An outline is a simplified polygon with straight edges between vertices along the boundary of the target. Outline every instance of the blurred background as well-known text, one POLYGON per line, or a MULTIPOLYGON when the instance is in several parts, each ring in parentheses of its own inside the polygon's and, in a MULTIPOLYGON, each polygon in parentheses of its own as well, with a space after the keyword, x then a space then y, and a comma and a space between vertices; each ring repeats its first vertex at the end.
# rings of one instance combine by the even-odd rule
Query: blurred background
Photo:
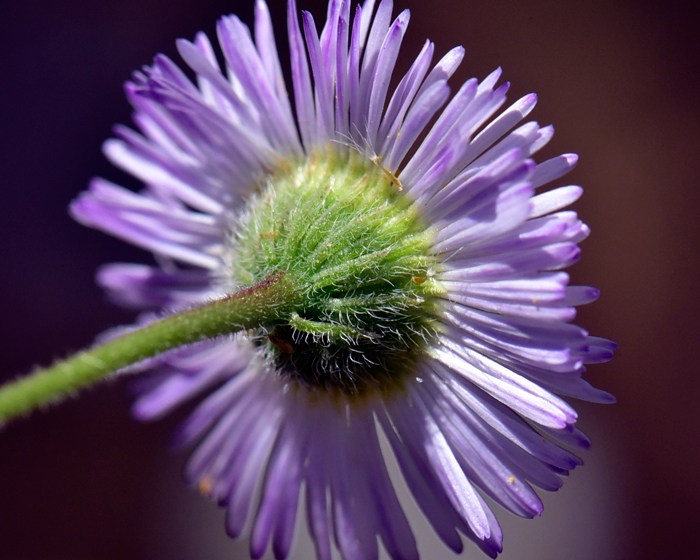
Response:
MULTIPOLYGON (((561 492, 546 495, 544 516, 527 522, 500 511, 506 550, 501 559, 700 559, 700 383, 698 356, 700 200, 699 4, 682 1, 399 0, 396 8, 411 8, 412 16, 399 68, 405 71, 427 36, 436 42, 437 56, 460 43, 466 48, 466 59, 452 83, 455 89, 472 75, 481 79, 500 65, 511 84, 510 101, 534 90, 541 101, 530 117, 556 127, 557 133, 540 158, 576 151, 582 160, 566 181, 586 187, 585 195, 574 207, 594 232, 583 245, 583 260, 570 270, 574 284, 590 284, 603 290, 599 302, 580 310, 578 322, 595 334, 615 339, 622 346, 613 362, 590 368, 588 380, 618 397, 616 406, 577 404, 581 426, 594 443, 561 492)), ((105 262, 151 262, 148 254, 101 233, 78 226, 67 215, 67 205, 96 174, 134 187, 138 184, 109 165, 99 151, 114 123, 130 123, 130 109, 121 89, 131 72, 162 52, 179 61, 173 40, 204 30, 212 37, 216 18, 232 11, 250 23, 254 0, 3 0, 0 4, 0 182, 2 209, 0 221, 0 345, 2 349, 0 380, 7 380, 85 346, 102 330, 132 321, 134 315, 110 305, 94 283, 94 270, 105 262)), ((13 423, 0 433, 0 560, 247 559, 247 542, 229 540, 223 531, 223 512, 183 485, 181 473, 187 454, 170 452, 167 441, 179 417, 143 426, 129 418, 129 385, 122 380, 87 391, 81 398, 13 423)), ((454 560, 416 513, 413 520, 425 560, 454 560)), ((285 4, 280 0, 269 1, 279 38, 285 38, 285 4)), ((299 529, 294 560, 313 559, 311 547, 299 529)), ((324 1, 297 0, 323 22, 324 1)), ((461 558, 484 558, 469 543, 461 558)))

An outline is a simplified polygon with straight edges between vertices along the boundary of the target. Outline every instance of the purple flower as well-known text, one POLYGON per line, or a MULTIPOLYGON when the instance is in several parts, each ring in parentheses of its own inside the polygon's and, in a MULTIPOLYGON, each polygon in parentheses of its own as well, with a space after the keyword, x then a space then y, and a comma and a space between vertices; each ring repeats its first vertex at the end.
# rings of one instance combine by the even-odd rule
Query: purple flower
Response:
MULTIPOLYGON (((151 421, 194 399, 202 400, 176 436, 181 444, 202 440, 187 466, 187 479, 227 508, 226 530, 238 537, 252 515, 251 557, 260 558, 271 541, 277 559, 288 557, 303 483, 309 527, 320 560, 331 559, 332 538, 346 560, 377 559, 377 535, 394 560, 418 559, 415 539, 389 480, 376 426, 385 434, 412 494, 441 539, 456 552, 462 551, 461 531, 492 558, 503 549, 501 530, 482 493, 516 515, 533 518, 543 507, 531 485, 553 491, 581 460, 559 445, 585 449, 589 440, 575 427, 576 411, 558 395, 609 403, 614 398, 583 381, 584 364, 609 360, 616 346, 572 324, 576 306, 596 300, 597 289, 568 285, 568 275, 560 270, 575 262, 588 229, 567 206, 581 195, 580 187, 568 186, 534 194, 572 169, 578 158, 569 153, 538 164, 529 158, 550 140, 554 129, 531 122, 518 126, 536 104, 536 95, 527 95, 499 114, 509 84, 497 85, 500 69, 482 81, 468 80, 451 99, 447 81, 464 57, 457 47, 432 66, 433 44, 428 41, 394 91, 388 87, 410 15, 407 10, 391 21, 392 2, 368 0, 351 15, 350 1, 330 0, 326 24, 319 35, 309 12, 299 20, 294 0, 289 1, 289 29, 294 107, 287 93, 266 4, 258 0, 253 34, 233 15, 218 22, 218 39, 227 64, 222 73, 207 37, 178 41, 178 51, 197 76, 196 87, 172 61, 161 55, 125 86, 140 133, 121 126, 103 148, 109 160, 146 183, 138 194, 98 178, 71 206, 75 219, 154 252, 159 265, 111 264, 99 271, 98 280, 118 303, 138 308, 177 310, 220 298, 264 274, 247 263, 266 258, 261 239, 279 236, 284 228, 254 235, 257 250, 246 249, 248 236, 265 223, 256 211, 269 200, 274 216, 278 184, 301 169, 316 173, 315 160, 326 154, 348 154, 386 180, 425 227, 421 238, 413 221, 410 239, 428 239, 426 255, 415 261, 426 273, 408 278, 406 292, 372 292, 373 280, 355 276, 341 298, 325 292, 313 320, 295 314, 289 325, 238 334, 181 348, 149 362, 134 410, 138 418, 151 421)), ((358 252, 326 257, 356 264, 371 254, 365 237, 356 239, 337 222, 312 249, 358 252)), ((304 230, 320 236, 325 209, 307 224, 296 208, 286 209, 285 219, 298 220, 285 242, 304 230)), ((342 178, 331 173, 323 177, 328 189, 342 178)), ((398 248, 401 237, 386 242, 387 252, 398 248)), ((380 223, 399 222, 400 213, 380 223)))

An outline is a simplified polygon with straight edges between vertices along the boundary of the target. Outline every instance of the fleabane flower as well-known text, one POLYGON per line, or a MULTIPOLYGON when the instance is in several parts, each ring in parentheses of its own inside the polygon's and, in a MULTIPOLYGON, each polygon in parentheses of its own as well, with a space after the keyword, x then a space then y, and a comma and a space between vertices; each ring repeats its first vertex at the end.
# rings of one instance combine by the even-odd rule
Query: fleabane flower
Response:
POLYGON ((521 517, 539 516, 543 506, 532 486, 555 491, 580 460, 560 445, 583 448, 589 442, 575 426, 576 412, 561 396, 607 403, 614 399, 581 379, 585 364, 609 360, 615 345, 572 324, 576 305, 592 302, 599 293, 594 288, 570 286, 564 268, 576 261, 588 229, 572 211, 562 211, 582 194, 578 186, 536 191, 567 173, 578 159, 570 153, 537 164, 530 158, 551 139, 554 129, 523 121, 537 101, 529 94, 501 112, 509 84, 497 85, 501 71, 465 83, 452 97, 447 82, 464 57, 458 47, 433 64, 434 43, 427 42, 393 92, 389 86, 409 18, 408 10, 392 20, 392 1, 367 1, 352 12, 349 0, 330 0, 325 27, 319 33, 310 13, 298 14, 294 0, 287 5, 293 93, 288 96, 265 2, 257 1, 253 33, 233 15, 219 20, 217 31, 226 66, 222 69, 205 34, 177 44, 181 56, 196 75, 196 86, 171 60, 161 55, 125 86, 140 133, 121 126, 103 148, 110 161, 146 183, 139 194, 98 178, 71 206, 76 219, 153 252, 159 265, 111 264, 100 270, 98 280, 119 303, 142 309, 181 310, 286 278, 295 296, 259 327, 177 349, 147 363, 134 411, 138 418, 151 421, 194 399, 200 402, 176 436, 180 443, 200 442, 188 465, 187 479, 227 509, 226 528, 233 537, 241 534, 250 520, 250 553, 259 559, 271 542, 276 558, 285 559, 290 551, 302 486, 308 523, 319 560, 329 560, 334 545, 346 560, 377 559, 379 537, 393 560, 417 559, 417 545, 385 466, 378 431, 384 433, 410 491, 438 535, 456 553, 462 550, 461 532, 493 558, 502 548, 501 530, 482 494, 521 517))

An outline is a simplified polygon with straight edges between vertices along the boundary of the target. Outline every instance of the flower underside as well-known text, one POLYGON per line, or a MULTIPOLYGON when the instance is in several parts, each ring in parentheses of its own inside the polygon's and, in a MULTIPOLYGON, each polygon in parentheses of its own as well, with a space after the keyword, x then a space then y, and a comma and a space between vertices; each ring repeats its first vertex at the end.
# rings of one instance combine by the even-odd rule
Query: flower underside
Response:
POLYGON ((283 273, 297 289, 300 304, 282 309, 278 320, 253 332, 253 338, 269 356, 279 374, 307 386, 351 394, 393 387, 414 370, 421 349, 436 335, 437 295, 443 291, 433 276, 436 260, 428 252, 436 232, 426 227, 410 197, 402 193, 396 179, 377 162, 348 147, 331 145, 306 157, 281 161, 232 222, 224 283, 229 290, 255 284, 274 274, 283 273))
POLYGON ((552 139, 553 127, 523 121, 537 103, 535 94, 526 95, 501 112, 509 84, 499 84, 500 68, 481 80, 470 79, 452 94, 448 83, 465 54, 459 46, 434 63, 435 46, 428 40, 403 77, 395 69, 410 16, 406 10, 392 20, 393 2, 368 0, 353 9, 349 0, 329 0, 327 23, 319 29, 310 13, 298 14, 295 0, 287 1, 291 82, 285 85, 269 12, 263 0, 256 0, 255 26, 249 30, 235 15, 221 18, 217 30, 225 64, 220 66, 212 44, 202 33, 177 49, 197 78, 193 84, 174 62, 161 55, 126 85, 139 133, 119 126, 104 151, 117 166, 145 181, 139 194, 97 178, 71 208, 78 220, 154 252, 159 266, 114 263, 101 269, 98 279, 116 301, 139 309, 181 311, 154 325, 180 325, 195 342, 149 361, 134 412, 139 419, 152 421, 193 400, 201 401, 177 433, 178 444, 200 442, 187 467, 187 480, 227 508, 226 529, 236 538, 249 526, 251 558, 261 558, 270 544, 279 560, 289 556, 303 487, 309 528, 319 560, 331 560, 333 544, 345 560, 377 560, 380 540, 392 560, 418 560, 416 541, 388 473, 378 431, 380 425, 412 496, 442 541, 460 554, 463 534, 494 559, 502 549, 502 531, 483 494, 516 515, 531 518, 543 511, 533 485, 552 492, 581 461, 563 446, 586 448, 589 440, 575 427, 577 413, 561 396, 610 403, 615 399, 582 379, 586 364, 610 360, 616 345, 573 324, 577 306, 596 300, 597 289, 570 285, 565 268, 575 262, 589 230, 568 207, 583 191, 575 185, 547 189, 575 166, 578 157, 567 153, 536 164, 533 156, 552 139), (189 316, 199 317, 198 332, 189 316))

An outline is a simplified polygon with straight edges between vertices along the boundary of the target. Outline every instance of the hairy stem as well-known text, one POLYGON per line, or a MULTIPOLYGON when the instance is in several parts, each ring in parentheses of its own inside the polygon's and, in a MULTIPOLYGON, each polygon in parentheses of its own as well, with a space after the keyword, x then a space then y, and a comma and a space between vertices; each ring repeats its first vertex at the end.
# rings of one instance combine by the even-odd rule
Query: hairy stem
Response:
POLYGON ((273 324, 285 316, 298 302, 299 295, 292 281, 283 273, 274 273, 252 286, 241 290, 225 298, 208 303, 200 307, 176 314, 98 346, 83 351, 65 360, 0 387, 0 423, 27 413, 45 404, 57 402, 81 389, 107 377, 110 373, 180 346, 263 325, 273 324))

